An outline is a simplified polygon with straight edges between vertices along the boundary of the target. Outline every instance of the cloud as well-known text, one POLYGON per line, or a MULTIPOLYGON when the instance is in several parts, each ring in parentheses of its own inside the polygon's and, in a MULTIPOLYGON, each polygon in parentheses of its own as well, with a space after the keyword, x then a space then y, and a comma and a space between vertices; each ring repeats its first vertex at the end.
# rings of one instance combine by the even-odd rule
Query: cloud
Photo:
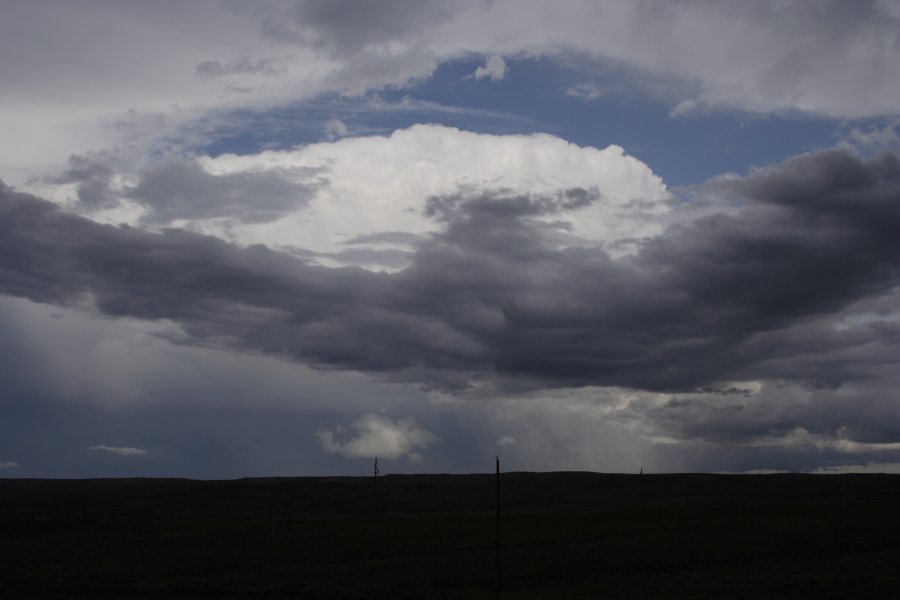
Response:
POLYGON ((600 98, 606 94, 606 91, 600 86, 593 82, 586 81, 567 88, 565 92, 566 95, 585 102, 591 102, 600 98))
POLYGON ((497 439, 496 443, 498 447, 502 448, 506 448, 511 447, 517 445, 517 440, 511 436, 507 435, 501 437, 497 439))
POLYGON ((252 59, 247 56, 225 63, 215 60, 206 60, 197 65, 195 71, 198 77, 205 79, 214 79, 239 74, 247 74, 271 76, 279 76, 285 72, 286 68, 272 59, 252 59))
POLYGON ((345 245, 361 245, 365 244, 410 246, 417 242, 422 240, 422 237, 408 232, 396 231, 386 231, 360 235, 344 242, 345 245))
POLYGON ((374 4, 363 0, 301 0, 285 7, 264 15, 261 20, 263 33, 273 39, 304 46, 308 45, 331 56, 342 58, 348 58, 365 52, 398 54, 394 47, 415 43, 410 40, 420 36, 443 19, 451 12, 445 3, 432 0, 388 0, 374 4))
POLYGON ((899 282, 900 159, 887 153, 863 161, 839 150, 798 157, 737 179, 714 181, 707 191, 740 208, 684 222, 640 243, 638 252, 614 258, 600 246, 567 246, 568 228, 555 219, 573 204, 597 203, 579 192, 523 195, 489 192, 433 197, 428 206, 437 229, 416 245, 409 267, 391 274, 315 265, 262 246, 239 247, 211 237, 173 229, 157 234, 126 227, 104 226, 65 212, 51 204, 4 187, 0 204, 0 291, 40 302, 71 303, 88 299, 102 314, 177 322, 184 343, 215 345, 284 356, 318 368, 361 371, 435 386, 468 385, 476 378, 499 385, 511 379, 530 387, 613 386, 667 393, 726 388, 728 381, 790 381, 820 389, 886 377, 900 340, 895 291, 899 282), (870 313, 884 318, 855 318, 870 313))
POLYGON ((429 31, 451 15, 453 10, 442 2, 399 0, 375 3, 353 0, 334 2, 308 0, 250 12, 259 18, 259 30, 270 42, 311 50, 313 57, 308 57, 296 68, 311 75, 310 79, 322 84, 325 89, 338 90, 343 94, 358 95, 389 86, 405 86, 412 81, 428 77, 438 65, 440 57, 425 40, 429 31))
POLYGON ((12 461, 0 461, 0 470, 5 469, 9 469, 16 468, 20 465, 16 462, 12 461))
POLYGON ((679 102, 670 110, 669 115, 672 117, 682 117, 694 114, 700 111, 703 107, 703 105, 695 99, 689 98, 679 102))
MULTIPOLYGON (((627 64, 654 79, 680 81, 675 89, 688 90, 688 97, 673 98, 673 103, 702 109, 733 108, 755 112, 804 111, 836 117, 864 117, 896 113, 900 59, 896 53, 898 13, 891 2, 864 1, 850 7, 843 2, 801 3, 770 0, 741 5, 690 0, 629 3, 557 3, 551 10, 538 1, 456 2, 451 9, 438 3, 407 4, 399 1, 363 7, 351 0, 331 3, 301 2, 291 11, 275 10, 262 17, 263 31, 273 39, 315 49, 337 60, 347 73, 366 74, 367 85, 375 87, 428 77, 439 63, 475 53, 493 57, 521 54, 554 58, 578 56, 590 66, 611 62, 627 64), (369 61, 365 70, 358 67, 367 55, 377 56, 380 63, 369 61), (388 68, 384 58, 395 64, 388 68)), ((482 66, 484 76, 498 72, 482 66)), ((350 82, 350 77, 337 77, 333 81, 350 82)))
POLYGON ((900 429, 896 425, 898 409, 885 399, 886 381, 875 379, 871 381, 850 381, 838 388, 824 388, 786 381, 758 382, 756 391, 733 394, 712 391, 678 394, 642 394, 606 412, 608 419, 624 424, 649 436, 679 440, 691 440, 724 445, 750 444, 760 446, 807 447, 833 451, 840 454, 875 454, 888 451, 900 454, 900 429))
POLYGON ((576 189, 599 196, 595 203, 572 203, 569 210, 546 217, 568 224, 572 245, 617 244, 661 232, 659 220, 669 209, 670 196, 663 182, 642 162, 625 154, 618 145, 605 148, 580 147, 552 135, 496 135, 482 134, 436 125, 418 125, 383 136, 347 138, 331 143, 314 144, 287 151, 271 151, 256 155, 239 156, 227 155, 203 160, 206 169, 223 174, 236 174, 255 169, 305 169, 326 172, 328 184, 319 186, 303 212, 284 221, 278 227, 233 229, 229 232, 243 242, 297 246, 300 239, 304 248, 330 259, 322 264, 369 266, 352 260, 353 255, 344 253, 346 240, 388 231, 418 236, 437 231, 441 226, 424 214, 428 198, 455 195, 462 189, 476 195, 483 190, 501 191, 508 195, 553 195, 576 189))
POLYGON ((879 126, 859 127, 853 127, 845 137, 843 141, 852 147, 856 147, 866 151, 879 151, 896 148, 900 145, 900 134, 897 133, 900 128, 900 119, 894 119, 886 123, 879 126))
POLYGON ((348 427, 338 427, 333 430, 326 429, 315 434, 324 452, 340 455, 349 458, 377 458, 396 459, 403 457, 415 461, 421 459, 416 451, 423 450, 440 441, 438 437, 421 427, 411 418, 394 421, 390 417, 374 414, 368 414, 361 417, 348 427))
POLYGON ((883 473, 900 474, 900 463, 867 463, 865 464, 860 464, 838 465, 819 467, 813 473, 822 474, 864 473, 883 473))
POLYGON ((423 241, 424 237, 413 233, 396 231, 388 231, 359 235, 345 241, 339 242, 344 247, 332 252, 318 252, 294 246, 279 246, 278 248, 299 257, 313 261, 352 265, 374 270, 382 270, 397 271, 409 266, 412 260, 417 243, 423 241))
POLYGON ((318 170, 298 168, 247 169, 232 173, 216 173, 208 171, 198 160, 173 158, 142 171, 135 185, 125 187, 121 193, 126 197, 137 202, 148 211, 141 219, 146 224, 169 224, 179 220, 193 221, 199 219, 229 218, 245 223, 263 223, 273 221, 290 212, 306 205, 311 199, 318 184, 315 178, 318 170))
MULTIPOLYGON (((145 226, 180 224, 246 244, 258 243, 307 251, 305 255, 329 266, 349 265, 392 270, 408 265, 409 242, 386 249, 380 241, 348 248, 346 241, 393 230, 412 239, 440 228, 424 214, 428 197, 457 194, 462 188, 472 195, 484 189, 510 194, 566 194, 578 189, 597 197, 595 202, 569 202, 569 210, 555 213, 552 218, 568 225, 570 246, 603 243, 616 255, 633 249, 633 240, 660 232, 660 220, 669 210, 670 196, 663 182, 644 164, 614 145, 606 148, 579 147, 553 135, 500 135, 480 134, 437 125, 418 125, 383 136, 348 138, 279 151, 270 150, 257 154, 207 156, 173 155, 154 161, 135 173, 113 171, 111 162, 92 161, 104 168, 104 193, 115 202, 124 201, 123 209, 107 220, 145 226), (138 219, 135 205, 145 212, 138 219)), ((70 174, 44 179, 47 183, 61 185, 74 180, 70 174)), ((50 189, 47 195, 64 202, 66 190, 50 189)), ((82 202, 74 204, 75 210, 92 213, 82 202)))
MULTIPOLYGON (((233 2, 113 5, 86 2, 12 3, 0 23, 0 54, 17 57, 1 64, 2 175, 59 205, 0 186, 0 285, 6 341, 19 316, 33 314, 26 336, 46 339, 17 362, 66 374, 34 385, 41 393, 111 404, 193 401, 193 394, 167 395, 173 365, 186 356, 229 356, 200 365, 275 364, 309 379, 414 382, 417 397, 484 398, 561 397, 614 426, 655 441, 694 440, 696 444, 809 444, 824 455, 852 454, 858 464, 895 451, 898 414, 890 402, 898 354, 896 157, 821 152, 706 184, 677 199, 648 166, 617 147, 579 147, 553 135, 485 135, 428 124, 366 138, 348 137, 427 117, 506 131, 539 131, 554 126, 506 114, 399 98, 432 75, 504 78, 506 56, 536 76, 563 76, 550 90, 586 101, 620 96, 672 107, 680 131, 710 110, 803 113, 842 119, 846 145, 862 152, 897 147, 898 10, 892 2, 757 2, 744 5, 687 0, 636 3, 442 2, 270 2, 249 8, 233 2), (138 340, 151 338, 157 372, 135 366, 138 340), (67 336, 58 313, 104 336, 67 336), (332 142, 291 147, 300 140, 324 138, 332 142), (132 364, 128 372, 97 367, 132 364)), ((499 419, 481 441, 492 450, 501 431, 529 448, 540 436, 499 419)), ((371 395, 343 392, 320 404, 370 412, 371 395)), ((303 437, 312 446, 311 432, 346 416, 312 419, 303 437)), ((291 375, 284 375, 277 402, 291 406, 291 375)), ((195 391, 201 378, 184 367, 179 382, 195 391)), ((207 391, 207 403, 252 403, 207 391)), ((82 433, 77 449, 104 438, 82 433)), ((576 418, 552 432, 561 441, 576 418)), ((34 455, 14 454, 34 470, 34 455)), ((9 404, 32 405, 8 393, 9 404)))
POLYGON ((476 79, 481 79, 488 78, 492 81, 497 82, 504 79, 508 70, 506 62, 501 56, 491 55, 485 61, 484 65, 477 68, 469 77, 476 79))
MULTIPOLYGON (((247 102, 246 94, 241 101, 225 91, 228 85, 257 84, 257 74, 242 73, 219 79, 196 78, 194 67, 206 60, 215 60, 225 68, 232 64, 235 47, 247 48, 245 54, 253 55, 267 48, 253 41, 259 37, 256 20, 237 21, 219 6, 203 2, 173 12, 166 7, 103 6, 102 2, 89 1, 77 8, 65 2, 51 2, 40 6, 25 2, 5 6, 0 31, 0 53, 10 57, 14 52, 20 59, 0 65, 0 77, 17 92, 5 94, 0 102, 0 126, 6 139, 16 139, 17 144, 4 144, 0 150, 0 160, 5 176, 24 182, 28 177, 44 175, 62 166, 70 155, 111 149, 117 154, 136 152, 135 139, 112 126, 129 113, 141 115, 166 115, 165 126, 145 130, 140 140, 142 148, 178 131, 208 111, 247 102), (73 65, 100 65, 105 68, 73 68, 73 65), (65 99, 58 95, 59 89, 66 89, 65 99), (16 112, 15 120, 6 116, 16 112)), ((284 93, 285 84, 264 88, 270 98, 284 93)))
MULTIPOLYGON (((477 55, 544 58, 565 65, 579 63, 586 74, 602 72, 605 65, 617 64, 651 83, 644 87, 676 107, 704 110, 735 109, 761 113, 801 111, 840 119, 896 116, 900 90, 900 53, 896 52, 898 14, 892 3, 872 1, 815 3, 768 1, 739 4, 698 1, 558 3, 551 9, 542 3, 502 0, 495 2, 345 2, 274 2, 250 9, 231 3, 193 3, 188 9, 157 3, 139 8, 88 1, 75 7, 66 2, 20 3, 7 7, 0 28, 0 54, 19 57, 0 66, 6 92, 0 100, 0 126, 6 138, 18 141, 0 148, 0 165, 7 181, 20 185, 30 178, 64 170, 68 156, 107 150, 136 154, 139 161, 188 132, 209 131, 203 127, 218 116, 287 105, 331 93, 361 95, 388 87, 408 87, 429 78, 441 64, 477 55), (132 115, 162 116, 161 125, 127 130, 113 125, 132 115), (104 69, 74 70, 70 65, 107 64, 104 69)), ((615 82, 601 76, 594 83, 603 89, 616 90, 615 82)))
POLYGON ((97 445, 89 448, 89 451, 96 451, 115 454, 123 457, 142 456, 146 455, 147 451, 143 449, 132 447, 120 447, 105 445, 97 445))
POLYGON ((331 141, 347 136, 348 129, 345 123, 339 119, 331 119, 325 123, 324 128, 325 133, 328 140, 331 141))
POLYGON ((292 248, 288 251, 297 256, 312 259, 318 262, 325 260, 341 264, 348 264, 374 270, 384 270, 395 271, 408 267, 414 255, 413 251, 400 248, 355 247, 341 250, 337 252, 315 252, 299 248, 292 248))
POLYGON ((88 212, 115 207, 119 202, 113 185, 114 171, 102 158, 83 155, 70 155, 69 160, 69 167, 58 176, 44 177, 41 182, 56 185, 77 184, 77 197, 76 208, 88 212))

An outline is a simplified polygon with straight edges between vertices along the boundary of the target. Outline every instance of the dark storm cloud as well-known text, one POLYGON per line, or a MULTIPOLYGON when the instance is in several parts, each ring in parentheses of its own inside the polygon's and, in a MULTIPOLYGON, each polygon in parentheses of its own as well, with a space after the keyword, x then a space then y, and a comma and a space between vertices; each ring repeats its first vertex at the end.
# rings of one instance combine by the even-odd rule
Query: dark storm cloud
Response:
POLYGON ((613 259, 600 248, 558 248, 559 226, 539 219, 584 199, 580 193, 535 197, 483 193, 430 199, 427 209, 445 228, 417 245, 410 267, 391 275, 352 268, 329 269, 259 246, 241 249, 217 239, 172 229, 156 235, 132 228, 103 226, 61 211, 52 204, 4 188, 0 221, 0 291, 42 302, 66 302, 90 294, 100 311, 109 315, 172 320, 182 325, 185 343, 208 343, 288 356, 320 368, 360 370, 442 386, 476 375, 528 381, 531 386, 607 385, 658 391, 728 390, 730 380, 782 380, 815 389, 833 390, 844 384, 884 379, 900 356, 900 323, 875 318, 842 329, 834 323, 874 307, 884 316, 899 308, 895 292, 900 276, 900 160, 889 154, 862 161, 842 152, 825 152, 794 159, 738 180, 715 183, 711 192, 744 204, 739 210, 700 218, 646 242, 637 254, 613 259))
POLYGON ((714 402, 707 398, 694 398, 670 402, 644 414, 645 423, 682 438, 722 441, 733 441, 765 436, 784 436, 801 429, 811 435, 824 439, 844 439, 869 444, 896 443, 900 438, 900 410, 891 398, 891 390, 886 386, 866 386, 849 393, 839 394, 832 390, 804 390, 792 393, 786 388, 772 389, 757 397, 727 402, 714 402))
POLYGON ((188 343, 210 343, 293 357, 316 366, 375 371, 400 370, 422 361, 434 366, 451 368, 473 360, 473 343, 427 314, 406 313, 387 276, 356 269, 334 269, 312 266, 299 259, 258 246, 241 249, 214 238, 172 228, 157 235, 128 227, 105 226, 59 210, 55 205, 3 187, 0 208, 0 291, 39 302, 60 303, 82 302, 89 296, 104 315, 173 320, 180 323, 188 343))
POLYGON ((180 219, 233 218, 245 223, 261 223, 275 220, 290 211, 308 204, 319 184, 315 178, 317 171, 313 169, 276 169, 220 174, 209 173, 197 162, 187 159, 173 159, 144 171, 136 185, 124 189, 122 193, 150 210, 143 220, 148 223, 167 224, 180 219))

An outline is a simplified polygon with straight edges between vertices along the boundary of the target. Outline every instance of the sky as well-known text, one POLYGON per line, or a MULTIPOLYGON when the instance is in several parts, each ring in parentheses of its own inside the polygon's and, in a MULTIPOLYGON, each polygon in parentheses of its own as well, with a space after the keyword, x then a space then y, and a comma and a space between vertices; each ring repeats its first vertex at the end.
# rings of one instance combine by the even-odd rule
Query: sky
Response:
POLYGON ((0 12, 0 477, 236 477, 369 474, 376 456, 382 473, 490 472, 498 455, 504 470, 587 470, 605 472, 900 472, 900 2, 888 0, 643 1, 203 0, 188 2, 6 0, 0 12))

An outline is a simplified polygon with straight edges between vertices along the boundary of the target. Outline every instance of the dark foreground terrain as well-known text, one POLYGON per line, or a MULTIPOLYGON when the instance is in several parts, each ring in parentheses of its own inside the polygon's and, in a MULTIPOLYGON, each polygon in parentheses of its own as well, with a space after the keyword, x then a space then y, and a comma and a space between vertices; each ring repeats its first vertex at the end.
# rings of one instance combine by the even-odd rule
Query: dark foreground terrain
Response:
MULTIPOLYGON (((307 478, 206 481, 150 479, 88 480, 0 480, 0 593, 5 598, 491 598, 496 594, 495 483, 493 475, 409 475, 378 478, 307 478)), ((501 590, 502 598, 896 598, 900 587, 900 475, 607 475, 584 473, 511 473, 502 475, 501 590)))

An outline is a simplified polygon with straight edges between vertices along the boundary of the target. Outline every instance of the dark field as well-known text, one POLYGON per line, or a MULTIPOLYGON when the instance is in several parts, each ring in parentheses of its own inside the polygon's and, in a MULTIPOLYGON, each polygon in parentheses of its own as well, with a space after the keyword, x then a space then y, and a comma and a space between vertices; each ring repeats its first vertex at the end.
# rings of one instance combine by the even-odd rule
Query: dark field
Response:
MULTIPOLYGON (((496 596, 495 484, 493 475, 400 475, 371 478, 303 478, 224 481, 157 480, 0 480, 0 593, 6 598, 486 598, 496 596)), ((585 473, 502 474, 501 580, 502 598, 896 598, 900 592, 900 475, 605 475, 585 473)))

